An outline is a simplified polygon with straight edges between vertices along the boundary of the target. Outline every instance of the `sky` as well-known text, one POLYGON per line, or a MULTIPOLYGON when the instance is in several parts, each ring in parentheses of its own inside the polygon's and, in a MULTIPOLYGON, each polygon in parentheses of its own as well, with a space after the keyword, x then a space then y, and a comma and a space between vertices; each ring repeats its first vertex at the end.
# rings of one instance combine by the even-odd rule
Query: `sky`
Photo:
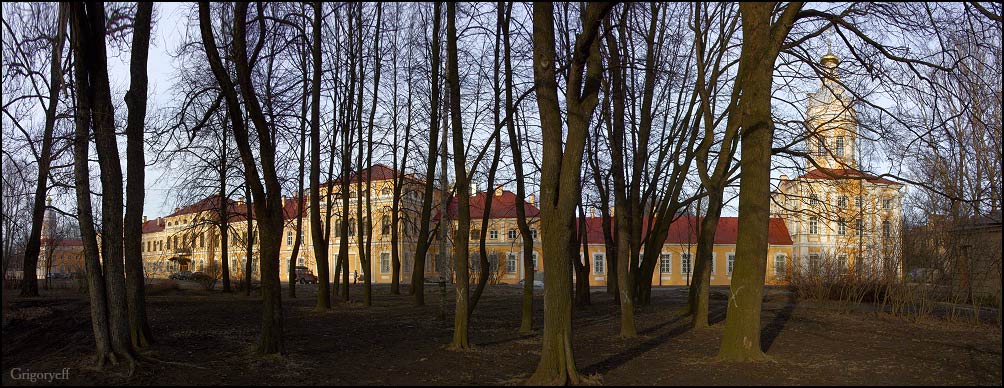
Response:
MULTIPOLYGON (((155 3, 155 16, 148 65, 149 87, 148 115, 155 114, 157 109, 167 109, 171 106, 173 81, 175 72, 174 60, 169 53, 175 50, 188 32, 188 15, 194 3, 155 3)), ((173 185, 177 180, 170 168, 162 165, 153 165, 146 169, 146 199, 143 212, 149 217, 153 218, 171 213, 178 204, 173 193, 173 185)), ((110 74, 113 90, 119 91, 119 99, 128 86, 129 76, 128 63, 130 54, 126 51, 109 58, 110 74)), ((735 216, 737 201, 734 196, 722 214, 728 216, 735 216)), ((782 171, 776 170, 771 173, 774 179, 785 173, 791 175, 791 171, 782 171)), ((125 150, 124 139, 120 139, 120 149, 125 150)), ((67 197, 60 200, 69 202, 72 198, 67 197)), ((153 157, 149 153, 147 159, 148 163, 153 157)))

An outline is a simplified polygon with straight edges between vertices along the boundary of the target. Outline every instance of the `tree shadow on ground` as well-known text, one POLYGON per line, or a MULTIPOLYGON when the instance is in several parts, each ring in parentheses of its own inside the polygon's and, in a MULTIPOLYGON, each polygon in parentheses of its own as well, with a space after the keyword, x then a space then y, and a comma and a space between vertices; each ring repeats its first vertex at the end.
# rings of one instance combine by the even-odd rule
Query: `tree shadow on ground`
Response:
MULTIPOLYGON (((613 355, 594 364, 581 369, 584 374, 604 374, 623 365, 629 361, 665 343, 672 338, 677 336, 691 329, 690 325, 682 324, 663 334, 645 341, 637 345, 618 354, 613 355)), ((640 335, 652 333, 677 323, 686 318, 690 315, 682 314, 680 316, 639 332, 640 335)), ((712 312, 715 314, 724 314, 724 308, 712 312)))
POLYGON ((764 352, 768 351, 787 323, 791 318, 794 310, 798 304, 794 292, 786 292, 787 297, 784 305, 780 310, 776 312, 772 320, 765 326, 761 329, 761 345, 764 352))

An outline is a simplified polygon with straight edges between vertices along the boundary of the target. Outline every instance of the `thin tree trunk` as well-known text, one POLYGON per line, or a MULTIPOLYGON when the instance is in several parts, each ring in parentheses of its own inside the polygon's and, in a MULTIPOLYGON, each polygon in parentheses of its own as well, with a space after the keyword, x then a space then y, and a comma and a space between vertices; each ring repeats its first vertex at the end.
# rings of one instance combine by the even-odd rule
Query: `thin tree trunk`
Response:
POLYGON ((458 63, 456 17, 456 3, 447 3, 447 59, 450 113, 454 156, 455 190, 458 201, 458 225, 454 240, 455 252, 454 265, 456 298, 453 340, 449 347, 454 350, 465 350, 471 347, 468 339, 469 287, 468 269, 470 228, 470 193, 467 173, 465 167, 466 161, 465 157, 460 107, 460 92, 458 63))
MULTIPOLYGON (((310 141, 313 156, 310 163, 310 212, 311 232, 318 273, 320 280, 318 288, 316 310, 326 310, 331 308, 331 303, 328 264, 328 244, 325 231, 321 228, 320 199, 320 160, 321 156, 320 141, 320 96, 322 64, 321 59, 321 38, 322 2, 314 2, 312 45, 313 71, 311 90, 311 135, 310 141)), ((330 221, 323 224, 328 225, 330 221)))
MULTIPOLYGON (((512 96, 514 87, 512 76, 510 30, 512 4, 510 1, 505 8, 505 13, 501 23, 504 49, 503 54, 505 70, 505 97, 506 123, 516 179, 516 204, 517 226, 521 237, 522 251, 523 279, 524 283, 521 301, 521 321, 519 333, 523 334, 530 333, 533 329, 533 283, 534 277, 533 258, 533 238, 527 220, 525 208, 525 198, 526 194, 522 155, 520 148, 519 136, 516 131, 515 120, 515 109, 512 96)), ((503 7, 504 2, 500 2, 499 7, 503 7)))
POLYGON ((48 177, 51 164, 53 136, 60 91, 63 83, 62 56, 63 49, 66 38, 67 12, 65 5, 61 5, 58 12, 56 37, 53 43, 48 92, 49 102, 45 112, 45 124, 42 141, 41 151, 38 162, 38 173, 33 200, 31 231, 26 245, 22 269, 23 273, 21 288, 21 297, 29 297, 38 296, 37 268, 41 244, 41 231, 44 220, 48 177))
MULTIPOLYGON (((420 306, 424 305, 424 285, 426 258, 431 243, 430 234, 431 212, 434 189, 434 180, 436 168, 439 127, 439 68, 441 9, 440 2, 434 3, 431 50, 431 79, 430 112, 429 129, 430 133, 423 199, 419 227, 410 292, 414 297, 414 304, 420 306)), ((445 212, 440 212, 440 225, 445 218, 445 212)))
POLYGON ((717 188, 708 187, 708 205, 707 212, 701 221, 699 232, 697 238, 697 248, 694 272, 691 282, 689 296, 692 319, 692 328, 708 328, 709 300, 709 293, 712 268, 714 241, 723 203, 721 193, 717 188))

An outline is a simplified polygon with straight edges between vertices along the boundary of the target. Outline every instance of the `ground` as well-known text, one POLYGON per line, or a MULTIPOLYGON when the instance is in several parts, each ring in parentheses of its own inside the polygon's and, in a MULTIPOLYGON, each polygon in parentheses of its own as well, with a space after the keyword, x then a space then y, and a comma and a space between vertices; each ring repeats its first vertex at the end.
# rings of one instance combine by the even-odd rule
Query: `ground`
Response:
MULTIPOLYGON (((156 344, 145 354, 150 360, 140 363, 131 378, 124 367, 112 367, 107 373, 93 370, 93 343, 87 303, 83 297, 66 292, 30 299, 12 298, 13 320, 3 328, 3 385, 32 385, 30 381, 14 379, 11 372, 58 372, 70 367, 69 380, 54 380, 52 384, 83 385, 264 385, 287 384, 330 385, 520 385, 534 370, 541 354, 542 291, 535 297, 535 333, 518 336, 520 288, 512 286, 489 286, 473 317, 470 334, 475 350, 457 353, 446 348, 452 337, 452 292, 447 296, 447 320, 439 320, 440 296, 438 287, 427 287, 426 306, 414 307, 409 296, 391 296, 387 286, 374 286, 373 308, 362 305, 360 286, 351 288, 352 303, 338 303, 331 312, 314 313, 313 285, 299 285, 299 299, 284 297, 286 357, 261 358, 250 352, 260 327, 260 302, 241 293, 229 294, 191 290, 152 291, 147 301, 156 344)), ((1000 326, 950 322, 935 318, 918 321, 871 313, 843 312, 826 305, 793 302, 783 290, 771 290, 763 311, 763 343, 771 360, 767 362, 734 364, 715 361, 724 325, 725 288, 713 291, 711 329, 691 330, 683 310, 687 289, 680 287, 655 289, 652 306, 641 309, 636 317, 640 338, 628 340, 618 339, 619 311, 604 289, 593 288, 592 306, 574 311, 574 357, 580 371, 605 385, 960 385, 1002 385, 1000 326)))

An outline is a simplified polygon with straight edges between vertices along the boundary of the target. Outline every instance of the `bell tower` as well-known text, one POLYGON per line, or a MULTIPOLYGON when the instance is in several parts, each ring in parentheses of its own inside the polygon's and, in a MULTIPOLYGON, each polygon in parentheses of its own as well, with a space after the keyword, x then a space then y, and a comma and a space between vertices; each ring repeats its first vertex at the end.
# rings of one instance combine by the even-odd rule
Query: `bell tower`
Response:
POLYGON ((821 57, 819 62, 822 68, 822 78, 818 89, 808 95, 806 118, 806 145, 807 157, 805 163, 806 170, 812 170, 818 167, 830 169, 856 169, 856 135, 857 125, 856 116, 852 106, 852 97, 847 93, 840 81, 838 70, 841 59, 829 51, 821 57))

